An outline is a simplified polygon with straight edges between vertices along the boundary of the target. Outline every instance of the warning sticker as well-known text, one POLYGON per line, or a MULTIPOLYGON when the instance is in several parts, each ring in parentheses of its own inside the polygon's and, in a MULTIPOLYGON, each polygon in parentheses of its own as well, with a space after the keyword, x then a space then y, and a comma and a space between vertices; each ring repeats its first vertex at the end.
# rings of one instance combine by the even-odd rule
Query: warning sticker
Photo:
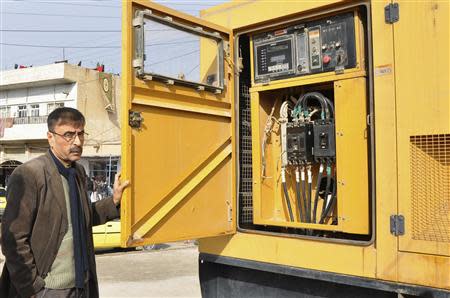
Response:
POLYGON ((383 65, 375 67, 375 72, 374 70, 375 76, 377 76, 390 75, 392 72, 392 65, 390 64, 388 65, 383 65))

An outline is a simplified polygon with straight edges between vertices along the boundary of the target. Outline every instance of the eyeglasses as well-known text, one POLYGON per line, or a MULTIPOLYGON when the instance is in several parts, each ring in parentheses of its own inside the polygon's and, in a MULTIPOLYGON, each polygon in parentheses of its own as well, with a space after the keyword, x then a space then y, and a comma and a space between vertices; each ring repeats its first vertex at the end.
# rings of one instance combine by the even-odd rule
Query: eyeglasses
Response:
POLYGON ((83 131, 78 132, 70 131, 63 133, 65 134, 60 134, 53 131, 50 131, 50 133, 57 135, 63 138, 65 141, 70 142, 74 142, 76 138, 77 135, 81 142, 82 141, 83 141, 86 136, 89 134, 83 131))

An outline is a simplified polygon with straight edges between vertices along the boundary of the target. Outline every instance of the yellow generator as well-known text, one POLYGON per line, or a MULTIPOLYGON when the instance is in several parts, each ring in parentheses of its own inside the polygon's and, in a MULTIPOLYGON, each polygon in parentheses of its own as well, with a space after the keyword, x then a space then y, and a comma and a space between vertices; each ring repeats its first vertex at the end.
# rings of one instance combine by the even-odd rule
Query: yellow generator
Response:
POLYGON ((449 1, 305 1, 233 1, 204 10, 198 18, 147 1, 123 1, 122 112, 123 116, 122 170, 124 178, 133 181, 122 202, 122 246, 132 246, 199 238, 199 266, 202 295, 209 297, 450 297, 450 182, 449 1))

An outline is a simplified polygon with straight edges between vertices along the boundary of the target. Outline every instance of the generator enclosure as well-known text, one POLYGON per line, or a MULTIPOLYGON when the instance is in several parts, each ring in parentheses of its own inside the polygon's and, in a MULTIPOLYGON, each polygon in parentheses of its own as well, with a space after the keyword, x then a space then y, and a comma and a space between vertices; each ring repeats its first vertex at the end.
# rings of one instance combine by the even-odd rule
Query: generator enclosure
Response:
POLYGON ((123 1, 122 108, 122 176, 132 182, 124 194, 121 206, 121 240, 124 247, 191 239, 199 239, 199 264, 202 295, 206 297, 282 296, 303 297, 389 297, 406 296, 450 297, 450 115, 449 76, 449 3, 445 1, 286 1, 281 5, 272 1, 232 1, 203 10, 198 18, 149 1, 123 1))

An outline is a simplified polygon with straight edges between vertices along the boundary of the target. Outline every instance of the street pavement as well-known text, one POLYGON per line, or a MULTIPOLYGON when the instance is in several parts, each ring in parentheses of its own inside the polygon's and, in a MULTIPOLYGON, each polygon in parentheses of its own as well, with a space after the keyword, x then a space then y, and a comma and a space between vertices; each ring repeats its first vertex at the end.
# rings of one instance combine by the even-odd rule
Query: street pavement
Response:
MULTIPOLYGON (((101 251, 96 253, 97 271, 99 282, 100 297, 143 297, 201 297, 198 275, 198 248, 191 242, 176 242, 174 243, 156 245, 153 250, 101 251)), ((3 267, 4 263, 4 257, 0 254, 0 271, 3 267)))

